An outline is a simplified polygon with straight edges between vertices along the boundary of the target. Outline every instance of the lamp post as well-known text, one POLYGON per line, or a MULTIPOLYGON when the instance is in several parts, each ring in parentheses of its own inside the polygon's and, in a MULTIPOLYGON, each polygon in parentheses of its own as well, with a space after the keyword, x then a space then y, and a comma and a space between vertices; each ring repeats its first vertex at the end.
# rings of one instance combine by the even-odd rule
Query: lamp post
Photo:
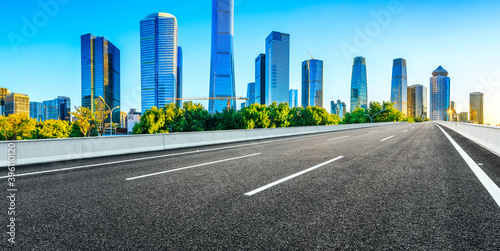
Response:
POLYGON ((111 134, 110 134, 112 137, 113 122, 112 117, 114 108, 115 109, 120 108, 120 106, 115 107, 112 109, 108 106, 104 99, 100 96, 98 97, 108 108, 109 110, 110 108, 110 116, 111 134))
POLYGON ((386 108, 384 108, 384 109, 380 111, 372 116, 368 115, 370 114, 365 114, 365 116, 367 116, 371 119, 371 123, 373 123, 373 118, 374 118, 379 114, 388 109, 386 108))

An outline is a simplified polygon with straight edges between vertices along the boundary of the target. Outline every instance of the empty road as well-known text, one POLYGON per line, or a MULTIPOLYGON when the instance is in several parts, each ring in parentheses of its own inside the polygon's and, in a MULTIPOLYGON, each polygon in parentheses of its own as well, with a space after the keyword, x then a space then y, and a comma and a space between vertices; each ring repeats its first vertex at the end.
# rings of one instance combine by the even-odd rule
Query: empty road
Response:
MULTIPOLYGON (((5 233, 0 250, 231 250, 500 250, 500 201, 496 193, 500 182, 500 157, 480 147, 447 128, 430 123, 403 124, 345 131, 131 155, 18 167, 16 202, 16 244, 9 244, 5 233)), ((8 198, 0 200, 5 227, 8 223, 8 198)), ((7 188, 6 171, 2 170, 0 182, 7 188)))

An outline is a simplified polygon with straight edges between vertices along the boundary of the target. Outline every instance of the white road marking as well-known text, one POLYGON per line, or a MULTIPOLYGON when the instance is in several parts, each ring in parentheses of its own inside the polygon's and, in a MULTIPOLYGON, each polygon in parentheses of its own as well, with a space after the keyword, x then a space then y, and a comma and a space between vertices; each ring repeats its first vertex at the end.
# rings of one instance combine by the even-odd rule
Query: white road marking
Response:
POLYGON ((381 140, 383 142, 392 138, 396 136, 393 136, 395 135, 391 136, 381 140))
POLYGON ((239 159, 246 158, 262 154, 260 153, 256 153, 254 154, 227 159, 216 161, 200 164, 195 165, 181 168, 154 173, 149 174, 145 175, 128 178, 126 180, 128 181, 143 178, 154 176, 162 174, 184 170, 202 166, 210 165, 218 163, 230 161, 239 159))
POLYGON ((500 208, 500 189, 488 176, 474 161, 446 132, 443 128, 436 124, 437 127, 441 129, 441 130, 450 141, 451 143, 459 153, 466 162, 483 185, 493 198, 500 208))
POLYGON ((404 133, 409 132, 407 131, 409 130, 405 130, 405 131, 402 132, 404 133))
POLYGON ((348 138, 351 136, 343 136, 345 137, 341 137, 330 139, 327 141, 332 141, 340 139, 348 138))
POLYGON ((249 196, 251 196, 262 191, 277 185, 286 181, 294 178, 301 175, 314 170, 320 167, 328 164, 343 158, 345 156, 340 156, 336 158, 323 163, 310 168, 297 173, 284 178, 264 186, 244 194, 244 195, 249 196))

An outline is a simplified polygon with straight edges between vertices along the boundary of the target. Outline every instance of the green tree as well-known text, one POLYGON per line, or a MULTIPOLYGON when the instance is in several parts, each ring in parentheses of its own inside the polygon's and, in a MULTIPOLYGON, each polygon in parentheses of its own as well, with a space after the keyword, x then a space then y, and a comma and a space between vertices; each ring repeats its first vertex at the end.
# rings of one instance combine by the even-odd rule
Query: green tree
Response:
POLYGON ((106 110, 106 104, 100 99, 95 99, 94 102, 94 110, 95 108, 94 117, 96 124, 96 128, 99 134, 100 137, 104 134, 105 126, 105 121, 108 117, 110 113, 110 109, 106 110))
POLYGON ((361 108, 357 108, 354 110, 355 111, 349 112, 345 114, 342 122, 345 124, 368 123, 367 122, 369 118, 366 115, 365 109, 361 108))
POLYGON ((81 133, 85 136, 83 137, 87 137, 91 136, 91 130, 96 127, 95 121, 95 117, 92 111, 89 109, 85 107, 75 107, 76 111, 71 113, 76 119, 75 123, 81 131, 81 133))
POLYGON ((71 126, 69 122, 60 120, 47 120, 37 124, 37 137, 38 139, 61 138, 67 138, 70 136, 71 130, 71 126))
POLYGON ((242 118, 242 128, 244 129, 265 128, 269 128, 271 123, 270 117, 271 115, 269 110, 267 106, 257 104, 253 104, 241 110, 242 118))
POLYGON ((28 114, 24 113, 19 114, 12 114, 7 117, 3 116, 0 116, 0 133, 2 136, 2 140, 21 140, 32 139, 36 130, 36 119, 30 118, 28 114))
POLYGON ((280 103, 278 106, 276 102, 273 102, 268 108, 269 111, 270 125, 271 128, 278 127, 288 127, 290 124, 289 119, 290 115, 290 111, 289 104, 287 103, 280 103))
POLYGON ((147 110, 141 118, 141 121, 134 127, 133 132, 135 134, 149 134, 166 133, 170 132, 165 128, 165 123, 166 119, 165 112, 162 108, 158 109, 158 108, 154 106, 149 110, 147 110))

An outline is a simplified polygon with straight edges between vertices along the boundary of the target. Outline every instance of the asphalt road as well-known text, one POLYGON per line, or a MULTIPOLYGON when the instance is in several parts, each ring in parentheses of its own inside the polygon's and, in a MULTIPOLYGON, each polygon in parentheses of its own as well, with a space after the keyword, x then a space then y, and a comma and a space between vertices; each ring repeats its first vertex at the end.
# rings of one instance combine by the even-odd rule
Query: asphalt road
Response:
MULTIPOLYGON (((10 244, 4 226, 0 250, 27 250, 500 250, 500 206, 440 128, 432 123, 398 125, 196 148, 58 163, 18 167, 18 175, 16 183, 16 244, 10 244)), ((500 186, 500 158, 450 130, 443 128, 496 185, 500 186)), ((7 211, 9 200, 5 197, 0 202, 3 226, 9 225, 7 211)), ((7 190, 7 180, 3 178, 0 182, 7 190)))

